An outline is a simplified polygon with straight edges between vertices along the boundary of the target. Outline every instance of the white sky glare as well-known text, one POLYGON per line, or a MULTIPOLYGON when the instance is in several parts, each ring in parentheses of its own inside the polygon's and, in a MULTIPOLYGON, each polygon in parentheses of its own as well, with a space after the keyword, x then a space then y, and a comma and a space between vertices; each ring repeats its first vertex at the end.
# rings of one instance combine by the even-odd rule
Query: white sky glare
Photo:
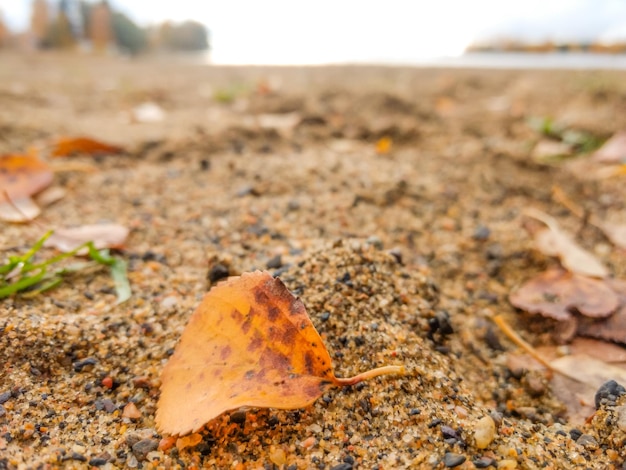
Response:
MULTIPOLYGON (((409 62, 427 58, 458 55, 474 40, 492 36, 519 37, 538 41, 547 39, 562 40, 626 39, 626 0, 526 0, 512 1, 490 0, 320 0, 313 2, 298 2, 291 0, 175 0, 110 0, 111 5, 141 24, 158 23, 167 19, 178 21, 193 19, 204 23, 210 30, 213 62, 225 64, 307 64, 349 62, 409 62)), ((0 9, 7 23, 15 29, 23 29, 28 26, 31 0, 0 0, 0 9)))

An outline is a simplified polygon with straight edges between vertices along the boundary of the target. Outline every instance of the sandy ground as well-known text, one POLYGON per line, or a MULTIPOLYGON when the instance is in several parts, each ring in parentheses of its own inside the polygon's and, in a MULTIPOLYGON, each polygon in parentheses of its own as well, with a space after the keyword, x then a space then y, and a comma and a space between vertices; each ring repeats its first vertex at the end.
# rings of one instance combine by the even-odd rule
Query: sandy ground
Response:
POLYGON ((625 398, 610 397, 594 416, 583 422, 555 395, 546 370, 512 367, 511 358, 519 351, 489 320, 500 313, 526 340, 537 346, 554 345, 554 323, 519 314, 507 301, 510 291, 555 262, 537 252, 522 225, 522 209, 533 206, 552 215, 588 249, 599 255, 617 277, 626 278, 625 252, 613 249, 602 234, 576 217, 551 197, 555 185, 579 206, 605 220, 626 223, 624 178, 591 179, 584 154, 548 165, 533 159, 533 148, 544 138, 533 123, 548 117, 564 129, 584 132, 600 141, 626 126, 626 76, 623 72, 451 70, 374 67, 222 68, 163 61, 0 54, 0 153, 20 152, 62 136, 87 135, 126 147, 124 155, 55 161, 55 184, 67 190, 64 198, 45 209, 37 223, 1 226, 0 247, 8 254, 26 251, 47 229, 109 221, 129 226, 131 235, 119 255, 128 261, 133 298, 118 307, 107 270, 79 273, 54 290, 32 298, 16 297, 0 301, 0 468, 311 468, 345 470, 353 468, 624 468, 625 398), (405 377, 384 377, 341 390, 331 390, 309 408, 290 411, 252 409, 222 416, 203 431, 196 446, 163 449, 154 421, 160 374, 189 317, 221 268, 232 274, 268 268, 302 299, 332 356, 337 375, 346 376, 385 364, 406 364, 405 377), (146 103, 157 105, 164 115, 157 122, 138 122, 133 110, 146 103), (141 417, 124 416, 129 401, 135 403, 141 417), (381 138, 392 139, 388 152, 376 147, 381 138))

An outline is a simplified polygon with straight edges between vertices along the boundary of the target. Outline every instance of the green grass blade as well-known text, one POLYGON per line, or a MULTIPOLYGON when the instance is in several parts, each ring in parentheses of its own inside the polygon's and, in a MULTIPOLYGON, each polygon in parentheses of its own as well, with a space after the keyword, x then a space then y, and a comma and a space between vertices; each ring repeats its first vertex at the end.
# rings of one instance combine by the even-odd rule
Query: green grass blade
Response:
POLYGON ((127 264, 124 260, 116 258, 112 258, 113 262, 110 266, 111 274, 115 284, 115 288, 117 295, 117 303, 120 304, 128 300, 132 295, 130 284, 127 275, 127 264))
POLYGON ((46 275, 46 270, 42 269, 40 272, 32 276, 23 277, 17 281, 7 285, 0 288, 0 299, 5 298, 15 293, 28 288, 40 282, 46 275))

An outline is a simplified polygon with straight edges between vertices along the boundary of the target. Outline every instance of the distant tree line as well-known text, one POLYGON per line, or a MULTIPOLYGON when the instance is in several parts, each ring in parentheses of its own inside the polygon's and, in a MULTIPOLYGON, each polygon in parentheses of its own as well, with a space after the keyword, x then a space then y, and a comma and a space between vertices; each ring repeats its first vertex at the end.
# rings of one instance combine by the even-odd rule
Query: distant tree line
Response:
MULTIPOLYGON (((201 23, 194 21, 175 23, 168 21, 156 26, 140 27, 133 20, 123 13, 113 9, 107 0, 92 2, 81 0, 57 0, 53 5, 47 0, 33 0, 32 5, 30 29, 28 36, 33 47, 45 49, 58 49, 74 47, 79 44, 87 44, 97 51, 115 48, 133 55, 149 50, 192 51, 209 49, 209 36, 206 27, 201 23)), ((9 43, 11 34, 3 24, 0 17, 0 46, 9 43)))

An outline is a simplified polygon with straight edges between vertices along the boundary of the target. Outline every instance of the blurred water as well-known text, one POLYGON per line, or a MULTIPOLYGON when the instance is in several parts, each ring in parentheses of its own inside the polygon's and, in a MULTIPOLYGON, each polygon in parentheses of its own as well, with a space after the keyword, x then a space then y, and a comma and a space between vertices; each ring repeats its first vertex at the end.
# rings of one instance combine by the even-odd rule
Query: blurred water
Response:
MULTIPOLYGON (((313 62, 309 64, 296 64, 300 65, 336 65, 343 64, 397 66, 475 68, 514 69, 571 69, 626 70, 626 54, 575 53, 571 52, 563 53, 500 53, 494 52, 492 53, 469 53, 454 57, 421 57, 399 61, 387 60, 331 62, 313 62)), ((249 65, 251 64, 221 63, 212 59, 210 53, 204 52, 189 57, 193 62, 211 65, 249 65)), ((291 65, 289 64, 262 64, 266 65, 291 65)))

